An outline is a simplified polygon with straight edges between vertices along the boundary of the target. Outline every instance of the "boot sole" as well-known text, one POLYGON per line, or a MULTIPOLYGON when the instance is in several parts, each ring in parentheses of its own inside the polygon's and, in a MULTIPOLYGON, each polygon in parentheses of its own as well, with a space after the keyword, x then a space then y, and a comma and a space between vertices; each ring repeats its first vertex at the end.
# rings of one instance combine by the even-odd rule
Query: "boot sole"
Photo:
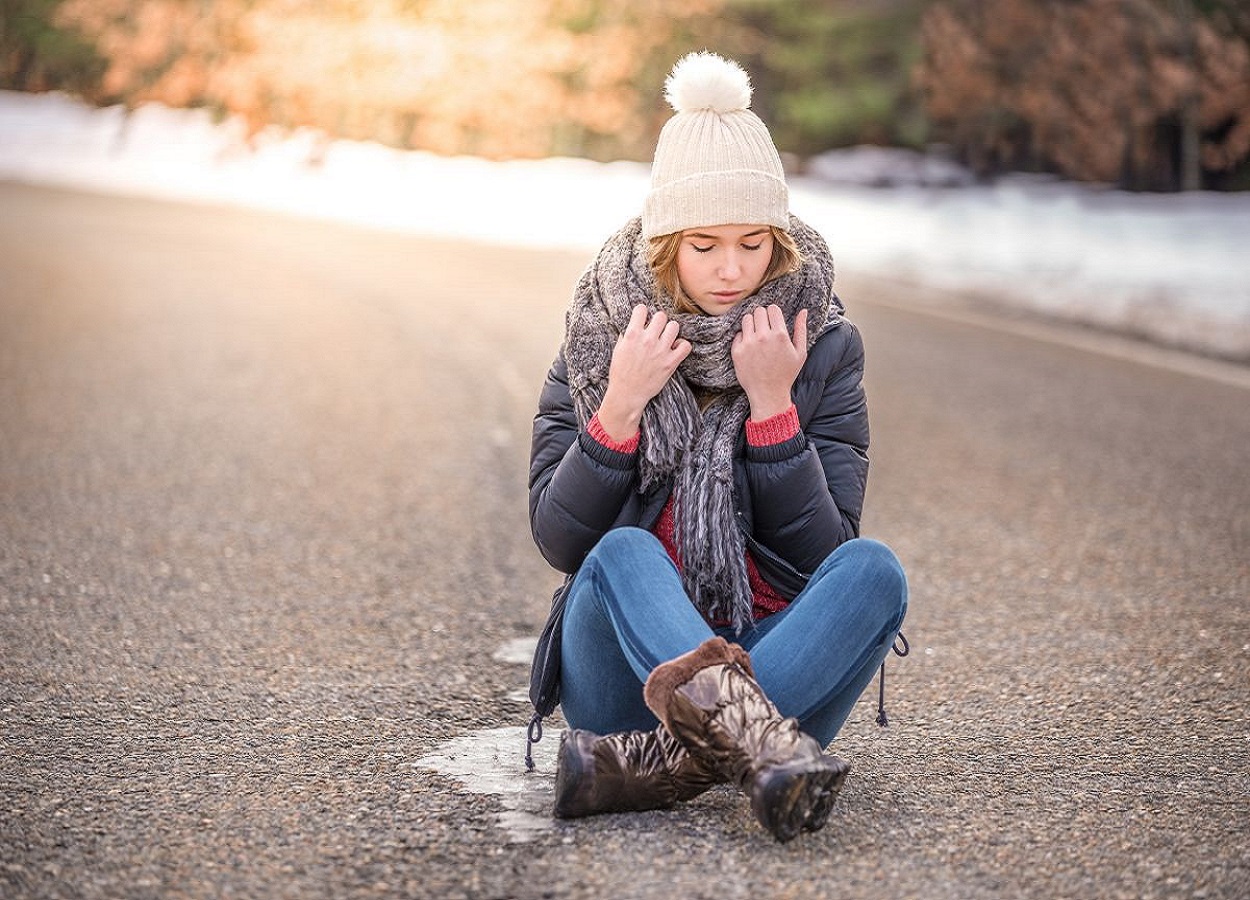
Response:
POLYGON ((818 761, 809 761, 799 764, 775 766, 758 774, 752 796, 752 806, 758 820, 780 843, 788 842, 802 832, 816 832, 825 825, 850 766, 845 761, 832 757, 823 757, 818 761))

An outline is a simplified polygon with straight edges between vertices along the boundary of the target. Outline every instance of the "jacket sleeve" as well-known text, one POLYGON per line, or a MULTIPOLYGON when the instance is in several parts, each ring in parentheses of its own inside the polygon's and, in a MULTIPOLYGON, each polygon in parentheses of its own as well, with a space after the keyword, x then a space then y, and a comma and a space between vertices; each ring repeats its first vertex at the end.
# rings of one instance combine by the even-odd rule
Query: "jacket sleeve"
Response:
POLYGON ((864 361, 862 339, 853 325, 845 319, 818 340, 795 385, 794 396, 802 431, 790 440, 770 446, 746 448, 746 467, 754 538, 804 575, 810 575, 839 544, 858 536, 868 470, 868 411, 862 382, 864 361))
POLYGON ((567 379, 567 367, 561 353, 552 365, 540 394, 538 410, 534 420, 529 477, 529 509, 532 534, 542 554, 553 567, 567 573, 574 573, 601 537, 614 525, 637 483, 637 453, 622 453, 603 446, 578 427, 567 379))

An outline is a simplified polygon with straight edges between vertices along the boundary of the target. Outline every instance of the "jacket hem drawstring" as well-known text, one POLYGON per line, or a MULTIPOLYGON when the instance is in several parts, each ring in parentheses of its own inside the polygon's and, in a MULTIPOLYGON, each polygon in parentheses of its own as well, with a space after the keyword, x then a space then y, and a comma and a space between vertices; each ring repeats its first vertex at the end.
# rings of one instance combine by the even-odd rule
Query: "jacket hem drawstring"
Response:
POLYGON ((535 765, 532 754, 532 748, 533 744, 540 742, 543 736, 542 717, 538 712, 535 712, 529 723, 526 732, 526 740, 525 763, 527 771, 534 771, 535 765))
MULTIPOLYGON (((888 727, 889 722, 885 707, 885 675, 886 667, 884 658, 880 668, 877 724, 882 727, 888 727)), ((900 631, 892 645, 893 654, 903 658, 910 653, 910 646, 904 634, 900 631), (901 640, 901 649, 898 645, 901 640)))

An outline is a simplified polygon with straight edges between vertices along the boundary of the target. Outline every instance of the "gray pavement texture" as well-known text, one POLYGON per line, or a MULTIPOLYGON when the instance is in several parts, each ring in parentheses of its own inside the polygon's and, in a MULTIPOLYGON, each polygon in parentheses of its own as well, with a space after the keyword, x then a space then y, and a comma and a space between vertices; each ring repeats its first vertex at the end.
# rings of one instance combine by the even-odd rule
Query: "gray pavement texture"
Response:
POLYGON ((892 544, 910 572, 912 655, 889 668, 890 729, 879 729, 867 695, 833 747, 855 767, 826 830, 780 847, 765 836, 735 792, 722 788, 674 811, 570 821, 518 843, 499 824, 500 801, 413 764, 448 739, 525 722, 524 667, 492 659, 501 643, 538 632, 555 577, 532 547, 524 512, 529 426, 540 380, 557 347, 566 297, 585 258, 403 236, 250 212, 72 193, 0 184, 0 896, 25 897, 934 897, 1250 897, 1250 390, 905 309, 907 299, 851 277, 841 291, 867 342, 874 449, 864 533, 892 544))

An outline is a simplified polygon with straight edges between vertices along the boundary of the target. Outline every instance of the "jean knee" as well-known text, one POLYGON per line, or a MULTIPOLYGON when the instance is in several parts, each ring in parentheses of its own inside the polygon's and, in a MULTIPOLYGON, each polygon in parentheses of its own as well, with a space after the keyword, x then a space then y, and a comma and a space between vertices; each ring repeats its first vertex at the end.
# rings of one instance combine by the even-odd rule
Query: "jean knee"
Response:
POLYGON ((869 538, 858 538, 847 542, 838 549, 845 553, 845 560, 856 568, 864 584, 869 587, 884 619, 894 622, 896 628, 901 624, 906 614, 908 603, 908 589, 905 571, 899 559, 892 549, 882 542, 869 538))
POLYGON ((634 573, 654 571, 657 563, 670 567, 674 565, 656 535, 638 527, 623 526, 607 531, 589 552, 574 582, 574 594, 583 582, 595 588, 584 592, 606 613, 605 602, 610 591, 604 590, 607 584, 629 583, 634 580, 634 573))
POLYGON ((592 549, 589 556, 615 556, 625 552, 635 552, 641 549, 650 550, 657 546, 663 549, 662 545, 653 533, 634 526, 622 526, 611 529, 602 536, 592 549))

